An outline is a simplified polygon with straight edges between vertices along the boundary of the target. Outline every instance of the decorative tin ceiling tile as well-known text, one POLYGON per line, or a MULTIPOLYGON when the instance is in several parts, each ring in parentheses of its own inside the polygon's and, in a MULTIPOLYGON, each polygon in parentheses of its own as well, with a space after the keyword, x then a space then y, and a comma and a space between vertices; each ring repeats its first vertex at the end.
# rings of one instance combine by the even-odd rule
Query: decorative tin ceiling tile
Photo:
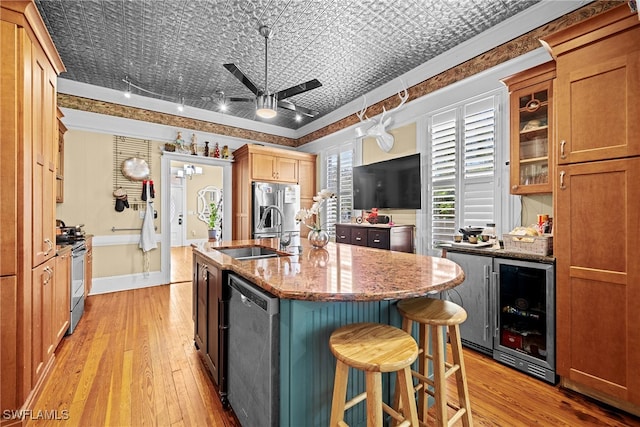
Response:
POLYGON ((279 108, 275 119, 266 120, 255 117, 255 105, 250 102, 232 102, 225 114, 271 123, 279 126, 295 129, 344 105, 535 4, 540 0, 353 0, 318 1, 314 0, 134 0, 35 0, 67 70, 61 77, 76 81, 117 90, 126 90, 125 77, 145 91, 133 89, 136 94, 177 102, 184 97, 186 105, 218 111, 217 99, 221 91, 227 96, 252 98, 253 94, 221 65, 234 63, 260 90, 264 90, 264 39, 257 30, 262 25, 269 25, 274 31, 269 43, 268 89, 274 92, 317 78, 323 86, 287 99, 295 104, 320 112, 318 116, 296 121, 294 112, 279 108))

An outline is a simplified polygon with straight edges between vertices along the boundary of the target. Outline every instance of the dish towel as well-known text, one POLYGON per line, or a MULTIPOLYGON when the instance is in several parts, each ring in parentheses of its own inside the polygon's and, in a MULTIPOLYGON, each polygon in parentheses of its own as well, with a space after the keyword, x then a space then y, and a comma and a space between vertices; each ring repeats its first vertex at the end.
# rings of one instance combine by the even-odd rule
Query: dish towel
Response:
MULTIPOLYGON (((151 250, 156 249, 157 247, 154 222, 154 212, 152 199, 149 197, 150 193, 150 184, 148 180, 145 188, 148 198, 147 196, 146 210, 141 231, 141 236, 139 246, 145 254, 151 250)), ((148 260, 145 258, 145 271, 148 271, 148 260)))

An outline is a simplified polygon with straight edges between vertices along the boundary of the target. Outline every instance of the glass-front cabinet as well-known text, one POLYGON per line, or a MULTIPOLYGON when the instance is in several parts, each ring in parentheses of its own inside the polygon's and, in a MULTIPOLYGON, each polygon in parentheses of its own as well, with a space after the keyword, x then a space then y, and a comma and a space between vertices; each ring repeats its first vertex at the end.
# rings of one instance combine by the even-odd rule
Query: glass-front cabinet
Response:
POLYGON ((552 84, 555 77, 555 61, 551 61, 501 80, 510 90, 510 125, 511 129, 510 162, 510 183, 511 193, 516 195, 552 192, 551 156, 553 151, 550 147, 553 135, 552 129, 553 121, 553 89, 552 84))

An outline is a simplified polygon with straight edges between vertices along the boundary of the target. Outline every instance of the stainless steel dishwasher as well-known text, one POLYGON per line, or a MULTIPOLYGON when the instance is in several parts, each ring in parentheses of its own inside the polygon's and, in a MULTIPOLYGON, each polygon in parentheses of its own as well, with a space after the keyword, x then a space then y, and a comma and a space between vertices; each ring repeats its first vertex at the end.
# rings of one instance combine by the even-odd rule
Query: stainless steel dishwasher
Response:
POLYGON ((229 274, 230 298, 229 302, 228 353, 228 401, 243 427, 262 426, 279 426, 279 299, 236 275, 229 274))

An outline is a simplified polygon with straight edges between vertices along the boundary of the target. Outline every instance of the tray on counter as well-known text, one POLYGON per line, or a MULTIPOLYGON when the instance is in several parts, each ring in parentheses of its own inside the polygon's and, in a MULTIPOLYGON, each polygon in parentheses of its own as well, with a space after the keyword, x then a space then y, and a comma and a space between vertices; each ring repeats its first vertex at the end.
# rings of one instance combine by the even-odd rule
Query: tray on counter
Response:
POLYGON ((479 242, 474 244, 466 242, 453 242, 450 244, 454 247, 475 248, 485 248, 490 247, 494 244, 493 243, 487 242, 479 242))

